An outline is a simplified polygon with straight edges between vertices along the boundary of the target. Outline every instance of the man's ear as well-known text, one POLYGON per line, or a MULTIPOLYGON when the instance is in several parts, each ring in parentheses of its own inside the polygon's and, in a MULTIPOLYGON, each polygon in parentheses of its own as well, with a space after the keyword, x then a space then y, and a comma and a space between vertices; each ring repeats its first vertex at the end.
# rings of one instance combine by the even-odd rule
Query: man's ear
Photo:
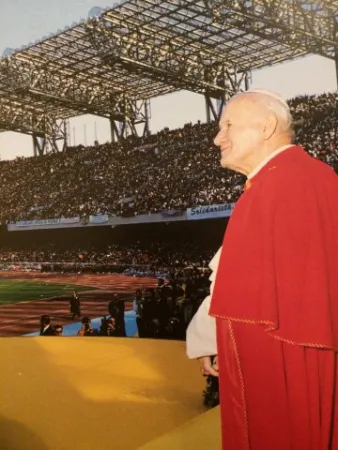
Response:
POLYGON ((278 120, 275 114, 271 113, 272 114, 267 115, 263 131, 264 137, 265 140, 269 140, 276 132, 278 125, 278 120))

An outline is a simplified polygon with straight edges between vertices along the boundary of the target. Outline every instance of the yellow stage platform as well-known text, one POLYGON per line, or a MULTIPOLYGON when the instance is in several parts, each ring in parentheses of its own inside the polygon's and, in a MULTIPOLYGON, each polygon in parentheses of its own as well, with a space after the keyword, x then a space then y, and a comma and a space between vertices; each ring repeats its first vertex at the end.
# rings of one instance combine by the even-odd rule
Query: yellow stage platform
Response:
POLYGON ((206 413, 202 405, 201 393, 204 387, 204 379, 200 376, 196 362, 187 360, 183 342, 147 340, 140 339, 43 337, 45 338, 14 338, 0 339, 1 370, 0 375, 0 450, 135 450, 185 450, 190 444, 196 450, 218 450, 220 446, 218 413, 216 409, 206 413))

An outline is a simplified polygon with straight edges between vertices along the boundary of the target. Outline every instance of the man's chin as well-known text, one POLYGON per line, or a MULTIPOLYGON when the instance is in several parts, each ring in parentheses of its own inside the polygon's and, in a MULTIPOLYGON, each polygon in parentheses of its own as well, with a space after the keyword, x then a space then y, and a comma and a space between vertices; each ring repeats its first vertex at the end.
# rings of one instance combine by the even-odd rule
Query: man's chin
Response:
POLYGON ((227 157, 221 157, 220 162, 221 167, 225 169, 231 169, 231 163, 227 157))
POLYGON ((242 173, 239 169, 239 168, 235 163, 231 162, 230 158, 223 157, 220 161, 220 164, 223 169, 228 169, 233 171, 242 173))

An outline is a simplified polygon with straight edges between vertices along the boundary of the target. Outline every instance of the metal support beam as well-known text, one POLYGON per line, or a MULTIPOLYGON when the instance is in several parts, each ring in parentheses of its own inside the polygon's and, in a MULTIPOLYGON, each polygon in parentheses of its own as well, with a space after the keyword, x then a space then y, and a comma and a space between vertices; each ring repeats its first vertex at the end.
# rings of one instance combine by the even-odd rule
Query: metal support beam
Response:
POLYGON ((69 121, 66 119, 62 119, 58 120, 53 120, 46 136, 47 141, 46 150, 47 152, 52 153, 64 152, 67 147, 69 139, 69 121))
POLYGON ((33 133, 32 135, 33 147, 33 154, 35 157, 40 156, 41 156, 45 153, 47 141, 45 136, 36 134, 37 133, 33 133))
POLYGON ((150 130, 150 126, 151 110, 150 100, 146 100, 144 104, 144 122, 143 137, 146 137, 150 135, 151 134, 150 130))
MULTIPOLYGON (((206 120, 209 124, 212 121, 219 121, 223 108, 225 104, 231 97, 237 93, 248 89, 249 83, 250 72, 245 72, 239 73, 234 69, 231 73, 224 66, 222 73, 218 75, 216 80, 218 87, 223 90, 223 95, 216 97, 217 103, 216 109, 212 100, 214 97, 209 92, 205 92, 206 114, 206 120)), ((207 72, 206 77, 210 76, 207 72)))
MULTIPOLYGON (((168 86, 168 92, 179 89, 184 89, 202 93, 207 89, 218 91, 217 85, 202 79, 205 68, 203 61, 212 59, 215 68, 217 60, 211 51, 204 51, 196 47, 193 52, 178 40, 165 39, 160 43, 158 34, 136 26, 128 21, 123 21, 122 17, 106 17, 99 20, 95 19, 89 21, 85 26, 89 42, 95 48, 103 63, 113 68, 119 68, 123 71, 145 76, 154 82, 163 83, 164 86, 168 86), (118 31, 123 27, 123 34, 118 31)), ((128 91, 129 87, 127 84, 124 88, 128 91)))
POLYGON ((273 0, 244 0, 240 1, 232 0, 204 0, 204 5, 216 22, 226 26, 227 28, 240 26, 241 30, 252 34, 268 41, 288 45, 296 50, 303 49, 305 53, 315 53, 334 59, 334 48, 337 44, 335 37, 333 24, 331 20, 331 7, 330 2, 316 2, 273 0))
POLYGON ((46 124, 48 121, 43 111, 34 110, 34 106, 28 106, 20 104, 16 102, 11 102, 4 98, 0 98, 0 120, 1 128, 10 131, 16 131, 25 134, 33 135, 33 133, 39 136, 44 136, 46 132, 46 124))
POLYGON ((208 94, 205 94, 206 113, 206 119, 207 123, 209 123, 218 119, 218 115, 215 109, 213 104, 212 99, 208 94))
POLYGON ((26 98, 28 104, 40 104, 49 110, 53 110, 54 117, 62 117, 68 111, 68 116, 88 113, 104 117, 115 115, 118 119, 123 113, 123 104, 125 100, 125 95, 120 87, 120 92, 115 91, 111 83, 94 83, 83 73, 70 72, 64 73, 57 67, 47 66, 33 60, 25 60, 20 56, 0 60, 0 82, 5 88, 7 93, 19 102, 26 98))
POLYGON ((47 153, 57 153, 65 151, 67 147, 69 139, 69 122, 66 118, 66 120, 58 120, 60 121, 52 120, 49 125, 46 129, 46 134, 42 135, 43 134, 32 133, 33 147, 33 152, 34 156, 41 156, 47 153))
POLYGON ((110 119, 111 136, 112 142, 117 141, 128 136, 128 135, 139 136, 139 133, 137 127, 139 125, 143 125, 143 130, 142 135, 147 137, 150 133, 149 125, 150 115, 150 100, 143 100, 141 101, 126 102, 125 107, 124 114, 122 119, 117 121, 112 116, 110 119))
POLYGON ((117 142, 124 138, 125 137, 125 133, 126 123, 123 121, 119 122, 114 120, 114 118, 110 118, 111 140, 113 142, 117 142))
POLYGON ((245 91, 249 90, 250 89, 250 85, 252 81, 252 76, 251 72, 247 72, 249 73, 246 73, 244 81, 245 91))
MULTIPOLYGON (((90 19, 33 45, 15 51, 9 56, 0 59, 0 129, 46 136, 45 151, 57 151, 65 147, 65 133, 57 124, 57 120, 90 113, 111 120, 112 138, 119 139, 129 133, 136 134, 142 124, 144 136, 149 133, 149 113, 146 105, 138 106, 147 99, 184 89, 205 95, 208 121, 218 117, 220 111, 214 111, 214 98, 222 105, 235 93, 249 86, 248 71, 257 69, 312 53, 322 55, 336 61, 338 86, 338 41, 336 20, 331 20, 337 13, 337 2, 329 0, 127 0, 106 11, 98 17, 90 19)), ((34 143, 36 154, 43 151, 34 143)))
POLYGON ((33 144, 33 155, 41 155, 47 152, 54 153, 65 150, 69 139, 69 119, 60 119, 58 120, 42 111, 36 111, 31 107, 23 105, 11 103, 2 98, 0 101, 0 125, 1 129, 9 131, 15 131, 32 136, 33 144))
POLYGON ((118 130, 116 130, 116 126, 115 122, 113 118, 110 118, 109 120, 111 136, 111 142, 115 142, 116 140, 116 135, 118 132, 118 130))

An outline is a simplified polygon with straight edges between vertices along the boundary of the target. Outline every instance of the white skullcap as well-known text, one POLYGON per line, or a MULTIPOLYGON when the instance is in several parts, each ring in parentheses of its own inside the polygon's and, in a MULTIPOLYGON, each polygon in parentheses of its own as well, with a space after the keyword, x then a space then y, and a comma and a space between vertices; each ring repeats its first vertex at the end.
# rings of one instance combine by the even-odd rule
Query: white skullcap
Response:
POLYGON ((274 92, 266 90, 260 89, 249 89, 249 90, 242 92, 245 93, 253 93, 262 94, 273 98, 281 103, 288 109, 289 109, 289 106, 285 100, 278 94, 274 92))

